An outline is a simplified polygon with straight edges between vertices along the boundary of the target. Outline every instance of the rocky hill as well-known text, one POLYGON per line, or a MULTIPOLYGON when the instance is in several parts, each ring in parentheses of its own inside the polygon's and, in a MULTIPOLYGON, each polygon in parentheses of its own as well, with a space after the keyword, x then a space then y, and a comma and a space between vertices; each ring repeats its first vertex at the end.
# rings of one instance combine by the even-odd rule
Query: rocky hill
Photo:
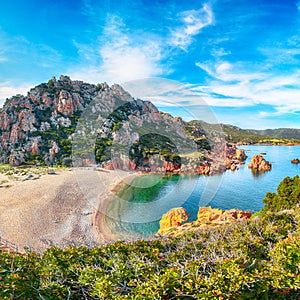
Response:
MULTIPOLYGON (((31 89, 26 96, 18 95, 7 100, 0 112, 0 162, 13 165, 28 164, 60 164, 71 165, 73 152, 77 161, 100 163, 111 161, 113 145, 115 151, 114 158, 120 158, 121 154, 115 153, 128 144, 134 146, 126 151, 130 151, 134 165, 140 165, 145 164, 145 152, 158 153, 164 151, 169 155, 179 151, 183 152, 182 145, 186 148, 193 148, 193 141, 189 138, 188 142, 183 126, 183 121, 179 118, 174 118, 167 114, 161 113, 151 102, 134 99, 118 85, 109 86, 105 83, 95 85, 73 80, 66 76, 60 76, 59 81, 54 77, 46 83, 41 84, 31 89), (140 136, 144 137, 143 146, 139 145, 140 136)), ((116 159, 116 163, 121 163, 116 159)))
POLYGON ((31 89, 26 96, 17 95, 7 100, 0 112, 0 163, 7 163, 14 165, 28 164, 57 165, 75 165, 100 164, 107 168, 116 168, 147 171, 172 171, 189 172, 193 171, 208 174, 220 172, 230 168, 235 169, 236 161, 245 159, 241 155, 236 156, 236 148, 227 144, 224 140, 221 128, 216 124, 212 130, 205 122, 196 124, 184 122, 179 116, 175 118, 168 114, 159 111, 151 102, 135 99, 120 86, 115 84, 110 87, 105 83, 95 85, 72 80, 67 76, 62 75, 58 80, 54 77, 47 82, 39 85, 31 89))
MULTIPOLYGON (((108 88, 105 86, 97 86, 84 83, 80 81, 71 81, 69 77, 61 76, 58 81, 54 77, 47 83, 40 84, 29 91, 27 96, 17 95, 7 100, 0 112, 0 159, 1 163, 9 163, 13 165, 18 165, 24 163, 54 163, 70 156, 71 145, 70 138, 75 131, 75 127, 79 114, 97 94, 102 89, 108 88)), ((116 93, 118 93, 118 86, 111 88, 116 93)))
MULTIPOLYGON (((173 119, 165 115, 160 115, 156 107, 150 102, 134 99, 118 85, 109 86, 105 83, 96 85, 85 83, 81 81, 72 81, 68 76, 60 76, 59 81, 54 77, 46 83, 41 84, 31 89, 26 96, 18 95, 7 100, 0 112, 0 162, 15 165, 26 164, 70 164, 72 149, 72 143, 80 117, 90 104, 95 116, 99 119, 102 113, 102 123, 96 122, 96 125, 102 128, 93 128, 98 136, 96 143, 99 149, 95 149, 97 161, 109 160, 108 150, 103 148, 119 137, 115 136, 118 128, 126 121, 131 119, 136 122, 143 113, 149 121, 150 115, 154 118, 167 120, 173 124, 173 119)), ((130 140, 138 140, 138 136, 126 136, 130 140)), ((90 129, 89 133, 94 132, 90 129)))

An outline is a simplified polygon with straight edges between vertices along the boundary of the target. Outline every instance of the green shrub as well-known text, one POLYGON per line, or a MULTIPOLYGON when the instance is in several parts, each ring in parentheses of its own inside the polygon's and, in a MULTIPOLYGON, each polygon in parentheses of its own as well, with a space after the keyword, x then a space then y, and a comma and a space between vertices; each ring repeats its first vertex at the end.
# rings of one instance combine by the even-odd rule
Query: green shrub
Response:
POLYGON ((265 206, 262 211, 264 212, 269 211, 277 212, 281 210, 288 209, 292 209, 296 207, 296 206, 300 204, 300 179, 298 175, 292 178, 286 177, 279 185, 277 189, 277 193, 267 193, 265 198, 263 202, 265 206))

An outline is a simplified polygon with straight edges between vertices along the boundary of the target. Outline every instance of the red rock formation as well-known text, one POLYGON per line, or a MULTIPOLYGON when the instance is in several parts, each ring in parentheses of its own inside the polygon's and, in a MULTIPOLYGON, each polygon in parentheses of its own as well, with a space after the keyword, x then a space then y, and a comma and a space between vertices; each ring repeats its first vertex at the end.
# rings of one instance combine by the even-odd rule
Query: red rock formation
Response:
POLYGON ((53 162, 55 156, 60 150, 60 149, 55 141, 52 141, 51 144, 51 148, 49 149, 50 161, 53 162))
POLYGON ((5 111, 1 114, 0 115, 0 128, 1 128, 6 131, 7 130, 9 129, 10 121, 9 115, 8 115, 6 111, 5 111))
POLYGON ((9 164, 11 164, 13 166, 18 166, 22 163, 24 162, 24 153, 19 151, 12 151, 12 153, 10 155, 9 160, 9 164))
POLYGON ((188 215, 185 209, 181 207, 179 208, 174 208, 172 209, 162 216, 162 218, 160 222, 160 229, 157 233, 162 234, 167 230, 173 227, 180 226, 181 226, 183 222, 184 222, 188 219, 188 215))
POLYGON ((201 207, 198 212, 197 221, 199 223, 207 224, 208 223, 233 222, 231 221, 233 221, 245 219, 249 219, 251 217, 251 213, 250 212, 246 212, 238 209, 225 210, 221 210, 216 208, 206 207, 201 207))
POLYGON ((35 139, 33 142, 32 146, 30 148, 31 152, 33 155, 37 155, 39 153, 38 140, 39 139, 35 139))
POLYGON ((245 150, 241 149, 236 149, 236 159, 240 161, 245 161, 247 159, 247 155, 245 154, 245 150))
POLYGON ((297 157, 296 159, 292 159, 291 162, 293 164, 299 164, 300 162, 300 161, 297 157))
POLYGON ((248 219, 251 217, 251 213, 237 209, 223 210, 215 208, 207 207, 200 207, 198 213, 197 220, 192 222, 186 223, 182 225, 182 222, 187 220, 188 218, 186 210, 182 208, 175 208, 171 210, 166 214, 162 218, 160 222, 160 228, 158 234, 162 235, 167 234, 177 235, 185 231, 196 230, 200 228, 206 228, 210 226, 219 226, 223 224, 235 222, 248 219))
POLYGON ((177 164, 169 161, 165 161, 163 166, 166 172, 173 172, 180 169, 180 166, 177 164))
POLYGON ((259 171, 270 171, 272 167, 272 164, 264 159, 264 157, 260 155, 254 155, 252 158, 251 162, 248 164, 248 168, 255 169, 259 171))
POLYGON ((210 175, 211 173, 211 167, 209 163, 207 162, 202 163, 199 167, 199 174, 202 175, 210 175))
POLYGON ((50 105, 51 105, 53 101, 48 92, 44 93, 42 95, 42 100, 44 105, 43 107, 44 109, 48 107, 50 107, 50 105))

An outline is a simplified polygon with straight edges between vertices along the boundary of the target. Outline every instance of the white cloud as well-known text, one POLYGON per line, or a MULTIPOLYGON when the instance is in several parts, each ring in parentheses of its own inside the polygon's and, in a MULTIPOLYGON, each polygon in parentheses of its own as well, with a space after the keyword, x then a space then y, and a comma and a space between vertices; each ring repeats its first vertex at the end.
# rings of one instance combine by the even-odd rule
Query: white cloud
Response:
POLYGON ((262 72, 252 71, 252 64, 238 63, 233 64, 226 61, 222 61, 218 59, 217 62, 210 62, 212 61, 202 63, 200 62, 196 62, 195 65, 203 70, 208 74, 215 79, 226 82, 238 81, 239 82, 247 82, 251 80, 258 80, 263 79, 265 75, 262 72))
POLYGON ((186 120, 199 119, 204 120, 210 123, 219 123, 213 111, 199 91, 194 91, 192 85, 179 83, 179 82, 161 78, 148 78, 125 83, 123 86, 133 97, 151 101, 154 104, 159 107, 166 108, 166 107, 171 108, 179 113, 186 120))
POLYGON ((100 82, 105 81, 109 83, 120 83, 131 80, 156 76, 162 74, 163 70, 160 66, 162 47, 159 37, 143 36, 137 36, 129 33, 121 18, 114 16, 109 16, 109 19, 104 29, 103 36, 100 37, 95 45, 81 45, 75 42, 74 43, 83 59, 83 66, 78 70, 69 71, 71 77, 80 78, 90 82, 100 82))
MULTIPOLYGON (((211 7, 206 3, 201 9, 180 12, 178 15, 183 24, 171 31, 169 35, 165 36, 139 30, 130 30, 119 16, 110 14, 107 15, 107 21, 101 33, 94 43, 88 44, 81 44, 74 40, 73 42, 76 47, 81 58, 81 62, 79 66, 68 71, 71 77, 81 79, 93 83, 105 81, 109 83, 120 83, 132 80, 167 75, 171 72, 169 65, 163 61, 176 48, 186 49, 193 41, 193 37, 199 34, 202 28, 203 28, 213 23, 213 13, 211 7)), ((93 10, 89 0, 84 0, 84 13, 88 15, 95 21, 95 11, 93 10)))
POLYGON ((225 72, 227 73, 230 69, 231 71, 232 66, 231 64, 227 62, 225 62, 221 63, 218 67, 217 65, 216 72, 217 74, 221 74, 221 75, 225 72))
POLYGON ((263 67, 254 69, 249 63, 232 63, 218 60, 218 62, 195 63, 197 66, 208 73, 212 78, 208 80, 207 88, 195 86, 192 88, 196 91, 206 92, 208 96, 203 96, 209 105, 218 106, 230 106, 234 107, 241 106, 250 106, 258 104, 270 105, 274 107, 275 111, 271 114, 275 115, 273 116, 288 113, 292 113, 300 110, 299 102, 300 98, 300 72, 296 71, 287 75, 266 70, 263 67))
POLYGON ((208 4, 204 4, 202 8, 198 10, 192 10, 181 12, 179 16, 183 24, 175 30, 171 31, 170 45, 181 48, 181 49, 186 50, 188 46, 192 43, 194 36, 198 35, 203 28, 212 24, 213 22, 213 13, 211 8, 208 4))
MULTIPOLYGON (((227 51, 223 48, 213 48, 211 51, 211 55, 216 58, 219 58, 224 56, 232 54, 231 53, 231 51, 227 51)), ((216 40, 215 43, 217 43, 216 40)))
POLYGON ((6 54, 5 55, 5 50, 4 49, 0 49, 0 63, 3 62, 9 61, 8 60, 8 58, 6 54))
POLYGON ((266 57, 266 63, 273 65, 286 64, 291 64, 295 65, 299 64, 299 59, 300 51, 299 46, 299 42, 298 40, 298 45, 295 45, 295 48, 289 47, 285 47, 279 44, 277 47, 269 47, 261 48, 257 49, 266 57))

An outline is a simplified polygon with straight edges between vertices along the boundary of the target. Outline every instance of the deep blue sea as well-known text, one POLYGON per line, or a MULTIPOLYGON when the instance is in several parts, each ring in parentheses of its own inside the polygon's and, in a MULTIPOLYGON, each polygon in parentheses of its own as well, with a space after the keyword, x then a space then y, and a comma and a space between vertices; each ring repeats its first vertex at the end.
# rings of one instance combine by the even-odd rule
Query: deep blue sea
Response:
POLYGON ((266 192, 275 192, 278 185, 286 176, 292 177, 300 173, 300 165, 291 164, 291 159, 296 158, 300 158, 300 146, 250 146, 242 146, 246 151, 248 158, 245 164, 240 166, 239 170, 235 171, 226 171, 223 175, 205 176, 175 176, 167 178, 156 175, 147 175, 136 178, 129 187, 114 200, 115 203, 111 203, 111 211, 118 212, 113 214, 114 223, 118 222, 118 229, 147 236, 155 233, 159 227, 159 220, 163 214, 172 208, 177 207, 185 207, 190 216, 189 221, 195 220, 200 206, 210 206, 223 209, 227 209, 236 208, 254 212, 260 210, 263 206, 262 200, 264 199, 266 192), (259 173, 253 172, 247 166, 254 154, 259 154, 265 153, 264 158, 272 163, 272 170, 269 172, 259 173))

